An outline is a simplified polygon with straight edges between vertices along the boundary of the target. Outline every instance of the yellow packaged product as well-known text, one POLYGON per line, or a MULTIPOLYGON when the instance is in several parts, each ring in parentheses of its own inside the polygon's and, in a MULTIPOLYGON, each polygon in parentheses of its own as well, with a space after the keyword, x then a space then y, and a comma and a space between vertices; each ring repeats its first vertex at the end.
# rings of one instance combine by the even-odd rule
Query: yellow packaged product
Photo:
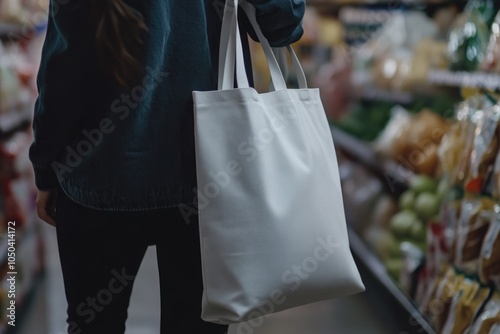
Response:
POLYGON ((468 176, 466 181, 465 188, 470 194, 481 194, 489 172, 492 171, 499 149, 499 129, 498 125, 500 118, 500 106, 494 105, 487 109, 488 103, 485 103, 483 110, 476 112, 475 117, 476 127, 474 140, 472 150, 470 157, 470 166, 468 176))
POLYGON ((496 324, 500 324, 500 292, 495 292, 487 303, 486 303, 484 308, 475 321, 470 329, 469 334, 489 334, 492 328, 496 324))
POLYGON ((488 198, 480 198, 478 199, 467 199, 462 202, 459 219, 456 228, 452 256, 455 266, 470 274, 476 274, 479 268, 479 261, 481 254, 481 248, 490 224, 493 211, 494 202, 488 198))
POLYGON ((451 185, 462 185, 468 174, 471 153, 472 153, 476 127, 474 115, 483 106, 485 98, 475 96, 459 104, 456 111, 456 122, 444 137, 439 147, 438 152, 441 168, 441 172, 450 176, 451 185))
POLYGON ((441 333, 444 334, 463 334, 472 324, 480 309, 486 301, 490 293, 490 289, 485 287, 481 288, 479 283, 470 279, 465 279, 460 284, 457 291, 452 300, 448 316, 441 333))
POLYGON ((445 136, 438 150, 438 153, 441 165, 441 171, 450 176, 450 180, 453 185, 463 185, 469 176, 469 171, 471 167, 471 156, 474 150, 479 154, 475 146, 476 130, 481 117, 477 116, 485 110, 489 110, 493 107, 493 103, 485 96, 474 96, 459 104, 456 113, 456 117, 457 121, 445 136))
POLYGON ((498 290, 500 287, 500 205, 496 204, 494 208, 494 212, 490 226, 484 240, 481 251, 480 265, 479 275, 482 283, 487 284, 494 284, 498 290))
MULTIPOLYGON (((427 317, 430 318, 431 312, 431 306, 433 301, 435 301, 436 296, 436 292, 440 284, 448 272, 449 271, 443 271, 433 278, 428 284, 422 283, 426 285, 424 294, 419 302, 420 308, 419 306, 419 311, 427 317)), ((421 283, 419 280, 419 284, 421 283)))
POLYGON ((458 287, 464 279, 464 276, 456 274, 453 268, 450 267, 438 284, 434 297, 430 301, 426 308, 426 313, 438 332, 440 332, 444 325, 448 316, 449 311, 452 299, 458 290, 458 287))

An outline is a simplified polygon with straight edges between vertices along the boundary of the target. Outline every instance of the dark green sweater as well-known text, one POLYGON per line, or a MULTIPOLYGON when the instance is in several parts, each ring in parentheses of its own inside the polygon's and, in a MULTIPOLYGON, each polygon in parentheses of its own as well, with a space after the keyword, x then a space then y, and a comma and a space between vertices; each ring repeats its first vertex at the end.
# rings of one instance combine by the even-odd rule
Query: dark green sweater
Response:
MULTIPOLYGON (((89 0, 58 1, 52 0, 47 33, 38 79, 39 97, 36 104, 33 126, 36 138, 30 149, 30 158, 34 166, 37 188, 44 190, 60 187, 74 200, 82 205, 100 210, 131 211, 171 207, 194 203, 196 183, 192 99, 192 91, 216 90, 218 50, 223 0, 129 0, 128 3, 143 14, 149 31, 145 46, 146 56, 145 61, 146 75, 140 84, 128 91, 118 89, 99 69, 89 15, 89 0)), ((305 7, 305 0, 248 0, 257 7, 259 24, 273 46, 283 46, 298 40, 302 34, 301 22, 305 7)))

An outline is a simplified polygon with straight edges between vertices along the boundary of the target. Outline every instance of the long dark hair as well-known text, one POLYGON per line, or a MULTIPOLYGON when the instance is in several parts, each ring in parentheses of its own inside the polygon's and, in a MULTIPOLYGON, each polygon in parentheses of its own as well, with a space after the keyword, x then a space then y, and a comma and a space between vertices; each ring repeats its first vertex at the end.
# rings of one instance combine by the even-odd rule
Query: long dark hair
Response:
POLYGON ((138 12, 122 0, 91 0, 93 23, 95 25, 96 43, 96 49, 98 58, 103 70, 109 74, 116 84, 123 88, 129 88, 135 84, 143 73, 144 66, 141 59, 143 54, 141 46, 143 45, 145 34, 148 30, 143 18, 138 12))

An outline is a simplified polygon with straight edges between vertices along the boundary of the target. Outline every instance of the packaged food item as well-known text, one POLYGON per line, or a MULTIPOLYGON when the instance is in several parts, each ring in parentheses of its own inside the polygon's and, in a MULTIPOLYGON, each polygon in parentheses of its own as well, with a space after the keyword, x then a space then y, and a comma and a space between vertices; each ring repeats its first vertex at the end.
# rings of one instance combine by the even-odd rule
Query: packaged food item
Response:
POLYGON ((442 278, 438 280, 434 295, 427 301, 423 308, 424 314, 428 316, 436 329, 437 332, 440 333, 447 319, 452 300, 457 291, 459 286, 464 279, 464 276, 456 274, 453 268, 449 267, 446 271, 442 278))
POLYGON ((498 154, 494 164, 493 170, 493 174, 490 181, 491 183, 491 192, 493 197, 499 201, 500 201, 500 154, 498 154))
POLYGON ((428 277, 428 281, 426 282, 419 279, 418 285, 419 283, 419 288, 422 292, 419 299, 415 299, 419 306, 419 311, 424 315, 430 318, 432 306, 432 302, 435 300, 436 294, 437 289, 444 277, 448 272, 445 267, 444 270, 436 275, 432 277, 428 277))
POLYGON ((449 128, 449 123, 445 121, 442 117, 427 109, 421 111, 415 115, 411 115, 402 106, 397 106, 392 109, 392 118, 387 126, 374 143, 375 151, 385 157, 395 160, 402 165, 416 174, 424 174, 433 177, 436 173, 438 162, 438 158, 437 151, 443 137, 449 128))
POLYGON ((494 212, 490 226, 484 240, 481 251, 480 266, 479 275, 482 283, 487 284, 493 283, 497 288, 500 288, 500 205, 496 204, 494 207, 494 212))
POLYGON ((487 334, 491 333, 493 326, 500 324, 500 292, 495 292, 487 303, 486 303, 484 308, 475 321, 470 329, 469 334, 487 334))
POLYGON ((456 229, 454 244, 453 262, 455 266, 465 271, 466 273, 473 274, 477 272, 479 268, 479 260, 481 253, 481 248, 490 224, 493 213, 494 202, 488 198, 483 198, 479 199, 467 199, 462 202, 460 217, 456 229))
POLYGON ((442 272, 445 265, 449 263, 449 247, 445 238, 445 224, 439 221, 435 221, 431 220, 427 225, 427 247, 425 264, 428 278, 432 279, 439 276, 442 272))
POLYGON ((493 103, 485 95, 471 97, 458 105, 456 112, 456 117, 457 121, 445 135, 438 150, 442 173, 449 176, 451 185, 463 185, 469 173, 472 152, 474 148, 474 141, 479 117, 476 116, 493 107, 493 103))
POLYGON ((423 174, 431 176, 435 176, 438 163, 438 158, 437 151, 444 135, 448 132, 450 125, 440 116, 428 109, 424 109, 415 115, 410 128, 407 134, 407 144, 402 161, 406 167, 418 174, 423 174))
POLYGON ((495 4, 495 0, 469 0, 464 11, 468 12, 474 10, 476 10, 479 15, 486 25, 490 26, 493 22, 494 19, 497 12, 495 4))
POLYGON ((448 47, 451 70, 458 71, 473 71, 477 70, 484 59, 488 46, 490 35, 490 25, 491 19, 495 14, 493 0, 470 0, 465 11, 465 21, 451 32, 448 47))
POLYGON ((485 71, 489 71, 500 72, 500 11, 496 16, 491 29, 491 34, 490 39, 485 58, 481 66, 481 70, 485 71))
POLYGON ((500 334, 500 324, 498 323, 497 323, 493 325, 489 333, 490 334, 500 334))
POLYGON ((420 305, 420 312, 430 320, 434 324, 437 316, 440 311, 442 307, 441 302, 438 297, 438 292, 442 289, 442 285, 445 280, 450 280, 450 276, 455 276, 455 272, 447 265, 432 281, 429 285, 423 298, 420 305))
POLYGON ((474 128, 471 119, 471 114, 474 112, 477 102, 472 99, 469 99, 459 104, 456 110, 456 122, 452 125, 450 129, 444 136, 438 151, 438 155, 442 173, 449 176, 450 182, 453 186, 461 183, 460 181, 464 176, 459 174, 458 169, 462 162, 468 161, 463 158, 467 149, 468 143, 472 142, 474 128))
POLYGON ((488 174, 493 168, 500 146, 500 131, 498 126, 500 118, 500 106, 495 105, 490 108, 479 111, 475 114, 476 124, 476 128, 470 160, 470 167, 465 187, 467 191, 472 194, 481 194, 488 174))
POLYGON ((444 334, 462 334, 471 326, 480 309, 486 301, 490 293, 490 289, 485 287, 481 288, 479 283, 470 279, 464 279, 459 286, 457 292, 453 298, 450 307, 449 315, 441 333, 444 334))

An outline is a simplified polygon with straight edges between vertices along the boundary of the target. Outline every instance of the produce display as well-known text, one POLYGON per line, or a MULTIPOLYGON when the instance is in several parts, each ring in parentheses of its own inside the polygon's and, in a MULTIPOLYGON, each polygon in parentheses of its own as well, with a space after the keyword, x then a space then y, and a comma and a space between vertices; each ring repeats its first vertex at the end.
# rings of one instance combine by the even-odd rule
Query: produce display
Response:
MULTIPOLYGON (((477 333, 490 333, 488 329, 494 328, 494 324, 500 324, 494 291, 500 290, 500 107, 490 95, 484 94, 471 97, 457 105, 454 119, 444 124, 428 122, 427 132, 439 129, 440 142, 436 142, 436 167, 433 173, 416 173, 409 181, 408 189, 399 196, 396 207, 387 204, 387 196, 380 187, 370 197, 369 215, 374 217, 371 223, 355 224, 355 228, 378 255, 390 274, 408 296, 413 297, 423 313, 431 322, 438 333, 449 334, 469 333, 473 328, 477 333), (437 302, 441 307, 437 313, 435 306, 437 302)), ((412 115, 400 107, 384 129, 388 140, 392 136, 393 144, 399 144, 404 136, 397 136, 396 128, 406 137, 411 138, 411 128, 426 128, 411 118, 420 115, 430 115, 426 111, 412 115)), ((389 141, 380 146, 392 150, 389 141)), ((345 190, 349 199, 352 188, 348 186, 345 190)), ((358 190, 357 198, 362 198, 363 190, 358 190)), ((350 209, 353 205, 348 198, 346 202, 350 209)), ((420 142, 425 142, 425 137, 421 137, 420 142)), ((434 114, 425 117, 438 117, 434 114)))
POLYGON ((381 258, 386 265, 388 271, 395 279, 399 280, 402 271, 406 260, 401 251, 403 248, 413 247, 411 256, 417 256, 419 264, 422 260, 426 247, 427 223, 438 216, 443 195, 445 190, 442 183, 438 184, 435 180, 425 176, 416 176, 412 181, 410 188, 400 196, 397 211, 392 217, 387 217, 388 222, 380 224, 373 224, 367 227, 363 234, 365 238, 381 258))

